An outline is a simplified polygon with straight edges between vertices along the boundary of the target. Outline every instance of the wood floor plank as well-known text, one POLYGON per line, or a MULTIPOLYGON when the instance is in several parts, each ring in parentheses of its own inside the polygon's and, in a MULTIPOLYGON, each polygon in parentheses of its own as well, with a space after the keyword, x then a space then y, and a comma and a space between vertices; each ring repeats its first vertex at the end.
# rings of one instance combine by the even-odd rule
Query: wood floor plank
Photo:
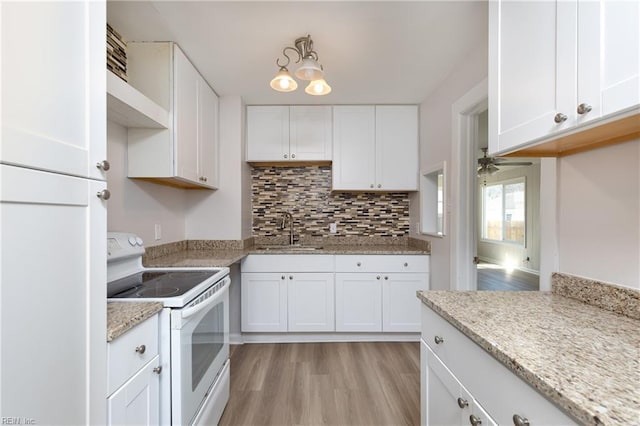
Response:
POLYGON ((516 269, 510 271, 503 267, 496 265, 482 262, 478 265, 477 274, 477 289, 489 291, 535 291, 539 290, 539 278, 537 275, 516 269))
POLYGON ((231 362, 231 397, 219 424, 226 425, 419 425, 419 343, 334 343, 264 344, 245 344, 233 348, 231 362))

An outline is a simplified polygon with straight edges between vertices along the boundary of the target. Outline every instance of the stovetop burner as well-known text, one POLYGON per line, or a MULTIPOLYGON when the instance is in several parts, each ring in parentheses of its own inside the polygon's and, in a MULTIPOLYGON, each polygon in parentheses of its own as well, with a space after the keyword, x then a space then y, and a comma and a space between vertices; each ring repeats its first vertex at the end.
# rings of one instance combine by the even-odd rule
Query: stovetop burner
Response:
POLYGON ((152 298, 173 297, 182 295, 209 278, 215 275, 215 271, 147 271, 134 274, 109 283, 107 298, 152 298))

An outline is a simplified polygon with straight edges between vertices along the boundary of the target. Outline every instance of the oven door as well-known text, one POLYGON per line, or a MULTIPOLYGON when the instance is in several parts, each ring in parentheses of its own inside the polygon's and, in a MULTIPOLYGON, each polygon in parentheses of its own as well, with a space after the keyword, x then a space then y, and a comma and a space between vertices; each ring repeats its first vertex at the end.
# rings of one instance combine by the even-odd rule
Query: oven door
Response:
POLYGON ((201 297, 196 298, 197 304, 180 309, 173 309, 171 313, 171 390, 172 424, 177 425, 190 425, 229 355, 229 337, 228 287, 231 280, 226 276, 223 287, 208 297, 206 290, 201 297))

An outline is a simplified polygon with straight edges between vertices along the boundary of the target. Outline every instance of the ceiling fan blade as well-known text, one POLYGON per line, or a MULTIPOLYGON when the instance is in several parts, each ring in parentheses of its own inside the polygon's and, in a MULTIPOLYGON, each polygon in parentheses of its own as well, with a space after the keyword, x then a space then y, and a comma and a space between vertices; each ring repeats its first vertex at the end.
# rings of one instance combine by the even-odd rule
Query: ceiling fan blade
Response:
POLYGON ((534 164, 530 162, 501 162, 499 163, 493 163, 497 166, 528 166, 534 164))

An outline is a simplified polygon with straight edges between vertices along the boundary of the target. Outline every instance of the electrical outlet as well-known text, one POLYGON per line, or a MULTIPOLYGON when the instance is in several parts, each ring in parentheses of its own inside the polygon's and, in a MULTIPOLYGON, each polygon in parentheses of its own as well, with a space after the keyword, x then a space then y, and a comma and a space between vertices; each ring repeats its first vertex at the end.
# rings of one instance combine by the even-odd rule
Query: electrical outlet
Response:
POLYGON ((330 223, 329 229, 330 233, 334 234, 337 233, 337 222, 332 222, 334 223, 330 223))
POLYGON ((159 224, 155 224, 154 228, 155 232, 155 240, 161 240, 162 235, 161 229, 161 225, 159 224))

